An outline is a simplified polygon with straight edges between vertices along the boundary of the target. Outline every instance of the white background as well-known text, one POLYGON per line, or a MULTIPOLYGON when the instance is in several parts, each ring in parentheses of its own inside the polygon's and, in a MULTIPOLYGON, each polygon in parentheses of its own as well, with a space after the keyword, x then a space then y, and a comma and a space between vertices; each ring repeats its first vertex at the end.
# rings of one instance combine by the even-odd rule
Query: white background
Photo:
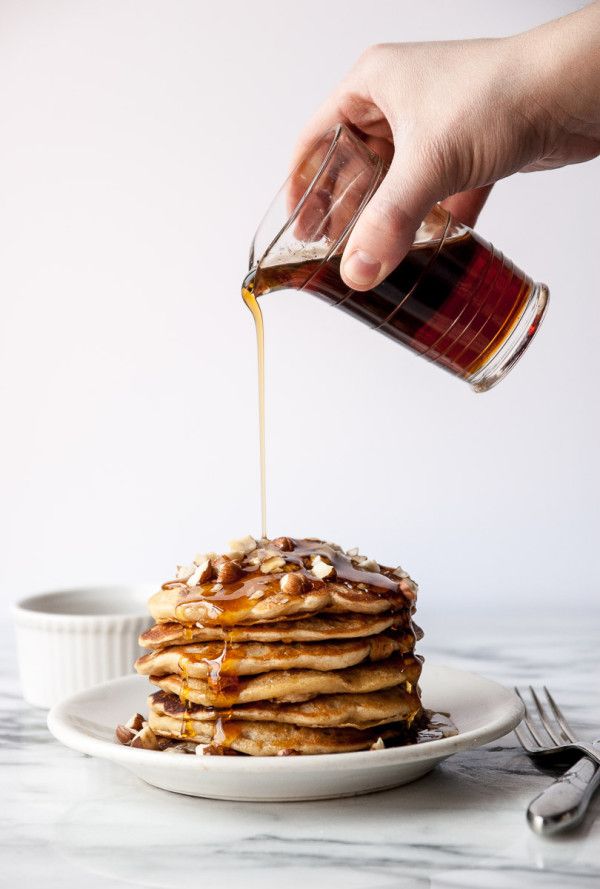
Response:
MULTIPOLYGON (((166 579, 176 563, 259 527, 255 349, 252 321, 238 294, 252 232, 285 173, 298 128, 367 44, 375 42, 498 35, 517 31, 577 7, 571 2, 357 2, 353 0, 244 3, 2 0, 0 7, 0 547, 0 589, 6 602, 29 590, 91 582, 166 579)), ((408 568, 421 583, 421 607, 449 604, 482 609, 507 600, 516 607, 543 605, 568 609, 596 606, 600 584, 598 544, 600 325, 598 189, 600 166, 598 161, 556 172, 518 176, 497 186, 478 228, 536 279, 549 283, 553 301, 542 332, 517 370, 493 392, 482 396, 372 331, 306 295, 283 293, 265 300, 268 347, 269 530, 275 534, 322 536, 408 568)))

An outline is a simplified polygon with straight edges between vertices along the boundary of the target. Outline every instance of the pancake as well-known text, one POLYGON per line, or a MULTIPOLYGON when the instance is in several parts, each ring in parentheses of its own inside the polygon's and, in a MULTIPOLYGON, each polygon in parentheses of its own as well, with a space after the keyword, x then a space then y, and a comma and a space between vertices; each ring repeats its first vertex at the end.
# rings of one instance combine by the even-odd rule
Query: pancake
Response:
POLYGON ((276 643, 244 642, 240 643, 218 642, 194 644, 165 648, 140 657, 134 667, 141 676, 178 674, 190 678, 204 678, 213 676, 217 670, 220 675, 253 675, 275 670, 297 669, 326 671, 337 670, 356 665, 366 660, 377 661, 387 658, 396 653, 412 651, 414 638, 411 634, 396 637, 382 634, 355 640, 335 640, 330 642, 288 643, 276 643))
POLYGON ((339 613, 346 612, 375 615, 403 609, 410 606, 402 590, 375 590, 350 588, 340 583, 327 583, 300 595, 288 595, 281 590, 279 582, 283 574, 268 579, 258 576, 250 577, 257 584, 248 595, 233 595, 222 590, 210 595, 208 590, 193 591, 182 584, 162 589, 149 599, 149 608, 151 615, 157 622, 174 621, 184 624, 200 623, 209 626, 215 624, 225 626, 266 622, 298 614, 305 615, 318 612, 339 613))
POLYGON ((230 626, 266 622, 297 615, 306 615, 319 612, 377 614, 411 608, 416 600, 417 586, 403 570, 385 567, 354 552, 345 553, 339 546, 314 539, 297 539, 285 537, 257 542, 251 537, 240 540, 229 555, 198 556, 192 565, 179 567, 176 579, 167 582, 149 601, 149 609, 156 622, 230 626))
MULTIPOLYGON (((291 620, 252 624, 233 627, 214 625, 210 626, 186 625, 171 621, 156 624, 139 636, 139 646, 148 649, 159 649, 167 646, 216 640, 272 642, 316 641, 355 638, 379 634, 393 627, 411 628, 411 612, 408 608, 398 612, 390 612, 379 615, 348 613, 315 615, 306 618, 298 617, 291 620)), ((421 632, 417 626, 412 624, 417 640, 421 632)))
MULTIPOLYGON (((208 753, 234 751, 255 756, 272 756, 284 754, 310 755, 347 752, 369 749, 380 739, 392 741, 401 736, 403 728, 392 725, 366 729, 342 728, 316 728, 272 722, 255 722, 235 721, 219 722, 198 722, 194 727, 193 738, 188 738, 175 729, 172 734, 167 734, 169 730, 164 726, 157 731, 169 737, 195 741, 202 745, 209 745, 208 753)), ((151 713, 151 720, 155 718, 151 713)))
POLYGON ((176 695, 156 691, 148 700, 150 725, 157 734, 193 738, 197 730, 197 723, 215 722, 220 719, 239 721, 274 722, 315 727, 342 727, 365 728, 391 722, 403 722, 408 726, 422 713, 418 694, 414 691, 410 693, 398 686, 387 690, 358 694, 321 695, 306 702, 281 704, 270 702, 236 705, 225 711, 192 704, 186 707, 176 695))
POLYGON ((180 675, 150 676, 150 681, 165 691, 176 694, 183 700, 205 706, 228 707, 234 704, 266 700, 289 702, 303 701, 320 694, 335 694, 371 692, 402 684, 411 692, 418 680, 421 670, 421 659, 416 656, 408 655, 404 657, 392 657, 380 662, 329 671, 307 670, 286 670, 272 671, 241 679, 235 676, 223 677, 220 682, 214 684, 202 679, 192 678, 184 679, 180 675))

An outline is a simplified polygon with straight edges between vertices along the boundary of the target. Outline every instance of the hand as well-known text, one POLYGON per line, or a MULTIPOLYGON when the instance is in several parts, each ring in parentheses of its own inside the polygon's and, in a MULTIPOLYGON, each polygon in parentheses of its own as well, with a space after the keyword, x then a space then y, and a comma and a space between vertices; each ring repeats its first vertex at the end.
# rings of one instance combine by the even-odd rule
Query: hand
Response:
POLYGON ((369 48, 304 130, 296 150, 297 160, 323 131, 340 121, 353 126, 370 146, 391 163, 387 175, 355 225, 344 252, 341 269, 345 283, 359 291, 376 285, 394 269, 409 249, 418 226, 436 201, 440 201, 460 220, 473 226, 494 182, 515 172, 546 169, 587 160, 600 154, 600 3, 596 2, 578 12, 515 37, 454 42, 379 45, 369 48))

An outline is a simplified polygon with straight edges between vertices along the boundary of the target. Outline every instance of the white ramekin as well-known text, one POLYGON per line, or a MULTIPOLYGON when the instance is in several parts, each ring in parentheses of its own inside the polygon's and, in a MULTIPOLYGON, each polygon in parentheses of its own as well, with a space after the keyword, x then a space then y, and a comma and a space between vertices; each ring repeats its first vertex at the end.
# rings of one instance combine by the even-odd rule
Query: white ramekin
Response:
POLYGON ((51 707, 63 698, 91 686, 133 672, 133 661, 140 655, 137 638, 152 622, 145 605, 149 597, 160 586, 142 585, 79 588, 42 593, 26 597, 12 607, 16 630, 18 660, 23 697, 31 704, 45 708, 51 707))

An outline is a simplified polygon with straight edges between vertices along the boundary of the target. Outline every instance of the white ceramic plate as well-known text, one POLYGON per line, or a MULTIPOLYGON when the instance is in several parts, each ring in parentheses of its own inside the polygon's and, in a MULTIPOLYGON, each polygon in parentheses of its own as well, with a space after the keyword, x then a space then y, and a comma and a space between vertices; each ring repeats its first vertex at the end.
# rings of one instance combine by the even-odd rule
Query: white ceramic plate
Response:
POLYGON ((523 714, 523 705, 513 692, 494 682, 477 675, 451 668, 426 663, 420 682, 424 707, 449 712, 459 731, 458 735, 420 744, 374 751, 308 756, 277 757, 193 756, 129 748, 114 742, 114 729, 136 712, 146 713, 146 699, 150 690, 147 679, 133 675, 110 681, 74 695, 55 706, 49 713, 48 726, 53 735, 68 747, 121 764, 148 783, 163 789, 194 796, 241 801, 279 801, 324 799, 356 795, 395 787, 419 778, 444 759, 457 752, 474 748, 503 736, 518 724, 523 714))

